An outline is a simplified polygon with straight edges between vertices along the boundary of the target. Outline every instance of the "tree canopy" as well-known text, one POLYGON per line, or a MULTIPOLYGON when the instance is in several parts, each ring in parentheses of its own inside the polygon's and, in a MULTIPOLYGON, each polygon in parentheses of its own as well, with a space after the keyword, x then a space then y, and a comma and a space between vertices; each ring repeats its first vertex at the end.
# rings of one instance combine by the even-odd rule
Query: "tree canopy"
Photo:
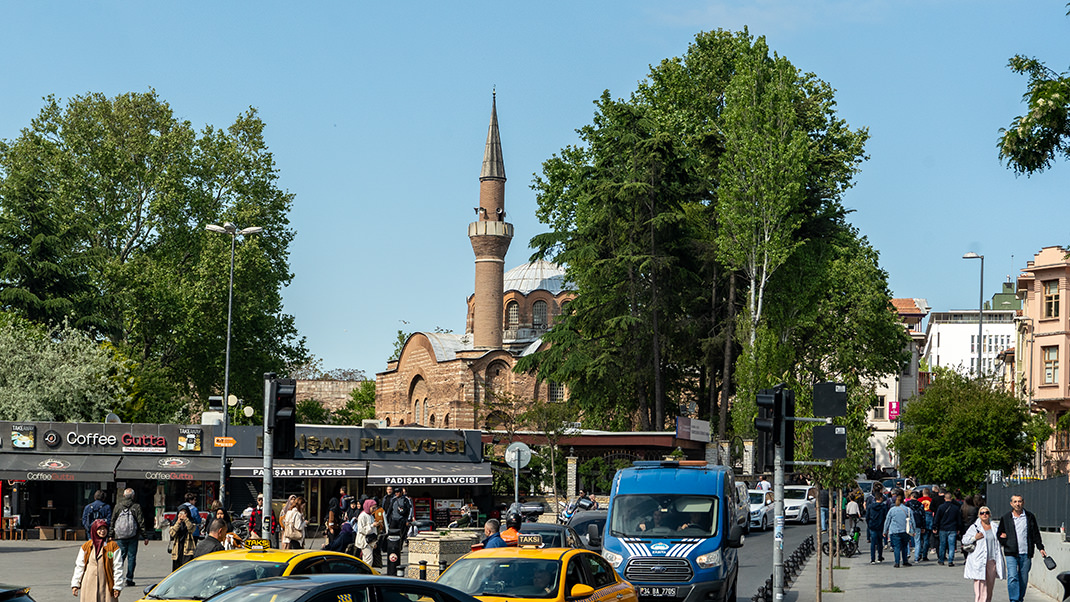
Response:
POLYGON ((976 490, 987 478, 989 469, 1010 472, 1015 466, 1028 464, 1036 444, 1042 443, 1051 433, 1042 415, 1030 415, 1026 405, 1011 393, 985 380, 972 379, 952 371, 938 368, 935 378, 922 395, 911 399, 900 414, 901 432, 894 437, 891 446, 900 454, 900 470, 925 482, 939 482, 968 491, 976 490))
POLYGON ((549 229, 531 240, 537 256, 564 264, 576 294, 544 338, 551 345, 520 360, 517 367, 569 385, 570 400, 587 426, 664 429, 681 412, 711 418, 724 434, 730 422, 736 435, 753 434, 754 392, 783 381, 797 391, 803 411, 809 408, 809 387, 822 380, 843 380, 851 386, 854 463, 861 463, 868 448, 865 421, 877 377, 897 372, 909 339, 890 306, 886 275, 872 246, 847 221, 842 198, 864 158, 865 129, 855 130, 837 116, 832 87, 769 50, 763 38, 744 32, 701 32, 684 55, 658 63, 628 99, 614 99, 607 90, 595 103, 594 122, 577 130, 581 140, 545 161, 533 184, 538 203, 537 216, 549 229), (728 396, 737 387, 731 419, 719 420, 728 396), (737 280, 743 286, 739 300, 734 293, 737 280), (733 317, 743 316, 737 333, 733 317))
POLYGON ((1008 129, 1000 129, 999 155, 1016 173, 1030 175, 1044 171, 1060 156, 1070 159, 1070 73, 1057 73, 1035 58, 1017 55, 1009 60, 1009 66, 1014 72, 1028 77, 1027 91, 1023 96, 1029 112, 1015 118, 1008 129))
POLYGON ((289 245, 293 238, 287 216, 294 196, 277 188, 278 172, 264 139, 264 124, 251 108, 223 130, 209 125, 198 133, 188 121, 176 119, 169 105, 151 91, 108 97, 93 92, 64 102, 48 96, 40 113, 14 140, 0 141, 0 308, 36 322, 54 326, 63 320, 112 346, 131 363, 131 400, 116 411, 126 421, 157 421, 156 407, 181 408, 186 416, 202 407, 208 395, 221 392, 224 376, 231 239, 205 230, 206 224, 232 222, 240 227, 263 226, 264 232, 238 239, 235 249, 230 391, 249 400, 262 394, 262 374, 300 363, 307 353, 290 316, 282 313, 281 289, 292 280, 288 265, 289 245))

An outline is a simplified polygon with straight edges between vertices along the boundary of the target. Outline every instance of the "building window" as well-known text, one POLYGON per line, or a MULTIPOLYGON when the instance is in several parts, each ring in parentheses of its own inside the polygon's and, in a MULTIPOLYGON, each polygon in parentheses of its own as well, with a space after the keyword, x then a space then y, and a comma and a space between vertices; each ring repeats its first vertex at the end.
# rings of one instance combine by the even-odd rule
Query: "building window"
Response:
POLYGON ((873 418, 876 420, 886 420, 886 405, 885 396, 881 395, 882 396, 877 396, 877 400, 876 404, 873 409, 873 418))
POLYGON ((428 426, 432 428, 436 427, 436 418, 434 414, 432 414, 429 419, 428 426))
POLYGON ((445 428, 449 428, 450 424, 450 418, 449 414, 444 415, 443 426, 445 428))
POLYGON ((540 300, 535 302, 532 307, 533 315, 533 328, 538 329, 545 329, 547 326, 547 305, 545 301, 540 300))
POLYGON ((507 305, 506 312, 507 325, 506 326, 507 330, 516 330, 519 323, 519 307, 518 302, 512 301, 507 305))
POLYGON ((1043 312, 1044 318, 1055 318, 1059 317, 1059 299, 1058 280, 1052 280, 1043 282, 1044 308, 1043 312))
POLYGON ((1053 384, 1058 383, 1058 346, 1048 346, 1042 348, 1042 353, 1044 368, 1044 384, 1053 384))
POLYGON ((561 383, 550 381, 548 384, 548 402, 560 402, 564 400, 564 387, 561 383))

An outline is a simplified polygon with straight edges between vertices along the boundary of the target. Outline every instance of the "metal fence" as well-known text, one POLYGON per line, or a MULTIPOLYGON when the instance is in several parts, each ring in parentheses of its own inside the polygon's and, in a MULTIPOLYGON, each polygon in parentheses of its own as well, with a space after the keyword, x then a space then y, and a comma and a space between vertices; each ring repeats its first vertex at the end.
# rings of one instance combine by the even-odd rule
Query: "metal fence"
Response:
POLYGON ((1025 502, 1025 507, 1036 516, 1040 530, 1059 531, 1070 518, 1070 482, 1065 475, 1044 480, 1006 480, 989 483, 986 488, 986 503, 993 509, 993 518, 997 518, 1010 511, 1009 501, 1013 495, 1022 495, 1025 502))

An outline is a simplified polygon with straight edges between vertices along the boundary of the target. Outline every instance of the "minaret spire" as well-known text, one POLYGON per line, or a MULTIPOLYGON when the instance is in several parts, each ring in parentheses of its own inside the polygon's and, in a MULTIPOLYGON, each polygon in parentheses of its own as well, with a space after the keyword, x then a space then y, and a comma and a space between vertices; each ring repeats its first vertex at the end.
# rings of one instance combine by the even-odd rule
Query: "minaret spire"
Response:
POLYGON ((473 315, 473 344, 475 348, 490 349, 501 349, 503 340, 503 303, 504 259, 513 235, 513 225, 505 221, 504 188, 506 180, 499 133, 495 92, 492 97, 492 110, 480 179, 479 206, 477 210, 477 220, 469 224, 468 232, 475 256, 475 281, 473 315))

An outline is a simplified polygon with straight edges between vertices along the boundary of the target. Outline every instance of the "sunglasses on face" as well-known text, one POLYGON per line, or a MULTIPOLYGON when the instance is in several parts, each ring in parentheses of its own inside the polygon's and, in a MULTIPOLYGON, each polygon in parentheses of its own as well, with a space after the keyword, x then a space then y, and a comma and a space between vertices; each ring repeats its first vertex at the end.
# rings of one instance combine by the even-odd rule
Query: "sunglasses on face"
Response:
POLYGON ((984 515, 990 515, 990 512, 986 511, 982 511, 984 512, 980 512, 979 514, 984 515))

